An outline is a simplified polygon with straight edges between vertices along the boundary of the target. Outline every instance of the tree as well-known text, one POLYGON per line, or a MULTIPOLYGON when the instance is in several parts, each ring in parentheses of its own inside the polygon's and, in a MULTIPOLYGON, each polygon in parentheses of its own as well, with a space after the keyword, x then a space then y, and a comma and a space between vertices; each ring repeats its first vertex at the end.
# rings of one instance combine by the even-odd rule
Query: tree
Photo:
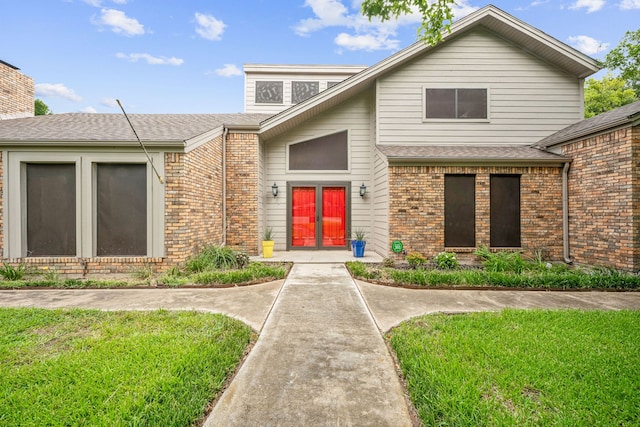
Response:
POLYGON ((605 66, 611 70, 616 69, 620 71, 620 77, 626 81, 628 85, 634 89, 637 95, 640 95, 640 29, 633 31, 627 31, 617 47, 611 50, 605 57, 605 66))
POLYGON ((585 90, 585 119, 633 102, 637 99, 637 95, 633 88, 628 87, 624 79, 607 74, 600 80, 591 78, 586 81, 585 90))
POLYGON ((34 107, 34 111, 36 116, 41 115, 49 115, 54 113, 50 110, 50 109, 43 101, 39 99, 35 99, 34 107))
POLYGON ((392 19, 396 19, 402 15, 407 15, 413 13, 415 8, 422 14, 422 24, 418 31, 419 38, 428 44, 434 45, 442 40, 442 35, 443 29, 450 33, 450 26, 454 17, 452 6, 456 4, 454 0, 363 0, 361 7, 362 14, 371 20, 374 16, 380 18, 383 22, 392 19))

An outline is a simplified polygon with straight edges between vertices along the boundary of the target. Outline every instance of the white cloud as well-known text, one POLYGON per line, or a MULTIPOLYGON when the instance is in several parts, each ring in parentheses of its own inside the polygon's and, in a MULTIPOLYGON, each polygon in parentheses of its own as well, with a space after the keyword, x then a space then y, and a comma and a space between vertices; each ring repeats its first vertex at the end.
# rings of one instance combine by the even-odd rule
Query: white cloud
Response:
POLYGON ((607 50, 609 46, 609 43, 604 43, 588 36, 582 35, 577 36, 572 36, 568 38, 569 44, 578 50, 588 55, 592 55, 607 50))
POLYGON ((146 53, 130 53, 132 54, 117 53, 116 56, 118 58, 127 60, 131 62, 136 62, 140 60, 144 60, 151 65, 166 65, 179 66, 183 64, 185 60, 174 57, 163 57, 165 56, 156 57, 146 53))
POLYGON ((100 18, 92 20, 93 23, 97 25, 105 25, 111 27, 112 32, 129 36, 141 35, 145 33, 144 26, 135 19, 133 18, 127 17, 125 13, 121 11, 113 9, 102 9, 100 18))
POLYGON ((224 31, 227 26, 223 21, 217 19, 213 16, 199 13, 195 13, 195 17, 197 25, 196 29, 196 33, 202 37, 208 40, 214 40, 212 41, 220 40, 224 31))
POLYGON ((96 114, 97 112, 98 111, 94 108, 89 106, 81 110, 81 111, 85 113, 96 114))
MULTIPOLYGON (((104 0, 82 0, 86 3, 92 6, 97 7, 101 7, 104 2, 104 0)), ((128 0, 110 0, 114 3, 119 4, 126 4, 128 0)))
POLYGON ((382 50, 393 50, 399 48, 399 40, 386 38, 385 36, 371 34, 353 35, 344 33, 340 33, 334 40, 337 45, 348 50, 363 50, 367 51, 382 50))
POLYGON ((55 84, 45 83, 40 84, 35 84, 35 95, 42 97, 60 97, 76 102, 82 101, 82 97, 78 96, 72 89, 68 88, 62 83, 55 84))
POLYGON ((239 76, 242 75, 242 72, 236 65, 232 64, 224 64, 224 68, 216 69, 215 72, 217 75, 225 77, 239 76))
POLYGON ((577 9, 586 8, 588 13, 596 12, 602 8, 605 4, 605 0, 578 0, 568 8, 573 9, 577 9))
POLYGON ((115 98, 103 98, 100 102, 100 104, 106 107, 113 108, 119 108, 117 101, 115 98))
MULTIPOLYGON (((350 30, 349 32, 343 31, 336 36, 334 41, 338 46, 350 50, 396 50, 399 46, 399 42, 395 37, 399 26, 415 26, 423 21, 421 15, 417 10, 413 13, 383 22, 376 18, 370 21, 360 13, 360 0, 352 0, 350 9, 344 4, 343 0, 305 0, 305 6, 310 7, 315 17, 300 20, 293 30, 297 35, 306 36, 313 32, 330 27, 342 27, 350 30)), ((460 18, 478 9, 468 4, 468 0, 460 0, 453 7, 453 11, 456 18, 460 18)))
POLYGON ((640 9, 640 0, 622 0, 620 4, 620 9, 624 10, 639 9, 640 9))

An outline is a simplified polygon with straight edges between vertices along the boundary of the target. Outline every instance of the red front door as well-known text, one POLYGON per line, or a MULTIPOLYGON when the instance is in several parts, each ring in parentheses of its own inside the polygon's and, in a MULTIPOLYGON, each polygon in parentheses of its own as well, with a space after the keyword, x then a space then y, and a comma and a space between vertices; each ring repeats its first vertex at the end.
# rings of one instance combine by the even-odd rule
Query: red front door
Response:
POLYGON ((312 185, 291 187, 291 248, 344 248, 347 244, 346 232, 347 228, 347 190, 345 186, 334 186, 312 185))

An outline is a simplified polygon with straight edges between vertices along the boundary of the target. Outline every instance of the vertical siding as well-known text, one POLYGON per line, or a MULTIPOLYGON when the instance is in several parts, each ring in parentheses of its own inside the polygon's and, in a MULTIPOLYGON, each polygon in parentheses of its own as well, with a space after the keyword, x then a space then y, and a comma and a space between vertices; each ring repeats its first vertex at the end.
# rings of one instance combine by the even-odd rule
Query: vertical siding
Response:
POLYGON ((276 250, 286 250, 287 225, 286 221, 287 215, 287 182, 301 181, 322 182, 351 182, 351 229, 364 228, 371 237, 373 192, 375 188, 371 185, 372 169, 371 149, 373 145, 370 127, 370 94, 366 93, 356 97, 333 109, 316 117, 294 130, 271 140, 265 141, 265 182, 270 187, 275 181, 279 188, 279 195, 275 199, 266 188, 262 193, 266 217, 266 226, 272 227, 275 233, 276 250), (286 155, 287 144, 305 141, 317 137, 334 133, 343 130, 348 130, 350 164, 350 170, 334 172, 287 172, 286 155), (367 186, 368 197, 363 198, 359 197, 359 187, 364 182, 367 186))
POLYGON ((532 144, 554 132, 582 119, 582 109, 581 80, 549 65, 484 29, 478 29, 449 42, 444 46, 410 63, 379 81, 379 144, 462 144, 473 143, 496 144, 532 144), (486 122, 447 121, 443 122, 423 121, 423 91, 425 87, 486 87, 489 91, 489 108, 490 120, 486 122))
POLYGON ((388 162, 385 156, 378 152, 375 152, 374 163, 373 169, 374 173, 374 204, 373 208, 374 212, 374 238, 373 242, 375 252, 384 255, 388 253, 389 249, 388 245, 389 239, 389 179, 388 162))

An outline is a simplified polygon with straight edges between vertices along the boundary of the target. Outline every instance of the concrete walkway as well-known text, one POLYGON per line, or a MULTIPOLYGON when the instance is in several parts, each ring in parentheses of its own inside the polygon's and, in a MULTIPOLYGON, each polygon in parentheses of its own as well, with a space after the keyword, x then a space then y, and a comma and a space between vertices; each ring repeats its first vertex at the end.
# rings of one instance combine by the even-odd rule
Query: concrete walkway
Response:
POLYGON ((213 410, 204 426, 307 426, 412 426, 409 410, 390 355, 357 287, 342 264, 296 264, 290 273, 256 344, 238 373, 213 410))

